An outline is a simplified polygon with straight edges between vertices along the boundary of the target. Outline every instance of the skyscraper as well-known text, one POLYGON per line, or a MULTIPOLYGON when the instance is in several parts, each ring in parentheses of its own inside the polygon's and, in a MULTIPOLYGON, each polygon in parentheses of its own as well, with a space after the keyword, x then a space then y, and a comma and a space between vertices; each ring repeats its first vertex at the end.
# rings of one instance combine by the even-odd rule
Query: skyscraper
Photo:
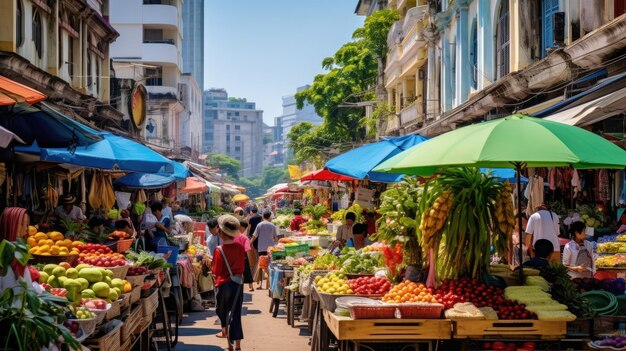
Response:
POLYGON ((204 90, 204 71, 203 67, 204 57, 204 0, 185 0, 182 5, 183 43, 182 41, 183 73, 190 73, 197 83, 201 90, 204 90))

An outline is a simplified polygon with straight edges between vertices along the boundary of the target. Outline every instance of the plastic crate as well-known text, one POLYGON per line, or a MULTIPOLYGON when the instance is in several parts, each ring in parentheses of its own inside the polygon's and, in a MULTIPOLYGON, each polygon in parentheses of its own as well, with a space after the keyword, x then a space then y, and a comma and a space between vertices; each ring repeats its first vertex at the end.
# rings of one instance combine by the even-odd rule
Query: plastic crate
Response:
POLYGON ((273 251, 275 252, 271 252, 271 259, 273 260, 277 260, 284 259, 286 256, 286 252, 284 251, 273 251))
POLYGON ((286 256, 295 257, 301 256, 305 256, 309 255, 309 245, 305 243, 304 244, 300 244, 292 246, 285 246, 285 250, 286 256))
POLYGON ((179 251, 179 247, 177 246, 158 246, 157 249, 157 253, 165 254, 164 255, 164 257, 168 263, 172 264, 175 267, 177 263, 177 259, 179 251))

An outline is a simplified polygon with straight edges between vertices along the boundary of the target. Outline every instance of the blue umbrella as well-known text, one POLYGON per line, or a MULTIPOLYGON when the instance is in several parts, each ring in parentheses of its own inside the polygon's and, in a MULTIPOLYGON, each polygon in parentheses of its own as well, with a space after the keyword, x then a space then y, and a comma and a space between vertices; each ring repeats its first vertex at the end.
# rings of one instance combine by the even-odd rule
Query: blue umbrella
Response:
POLYGON ((99 133, 103 140, 86 146, 77 147, 75 152, 71 152, 66 149, 58 148, 41 148, 41 152, 40 156, 42 161, 64 163, 93 168, 110 169, 151 173, 163 172, 172 173, 174 172, 172 161, 147 147, 141 144, 126 138, 110 133, 99 133))
POLYGON ((373 181, 386 182, 399 182, 405 175, 376 172, 372 172, 372 169, 389 158, 415 145, 427 140, 425 137, 414 134, 404 136, 391 138, 385 138, 381 141, 365 145, 349 151, 333 158, 325 164, 325 168, 333 172, 359 179, 369 179, 373 181))
MULTIPOLYGON (((499 179, 498 180, 503 182, 508 180, 511 183, 517 183, 516 177, 514 169, 492 168, 480 168, 480 171, 485 174, 489 174, 499 179)), ((521 176, 521 183, 528 183, 528 179, 525 177, 521 176)))
POLYGON ((164 172, 154 173, 132 172, 118 179, 115 183, 117 185, 129 188, 160 188, 168 185, 176 181, 184 180, 188 177, 192 176, 191 172, 182 164, 172 160, 173 169, 174 173, 168 173, 162 170, 164 172))
POLYGON ((5 107, 0 108, 0 126, 9 130, 18 136, 24 141, 26 145, 30 145, 36 141, 40 147, 67 148, 73 149, 78 146, 85 146, 102 140, 99 132, 89 127, 71 119, 59 113, 45 104, 41 103, 36 106, 32 106, 27 104, 17 104, 9 108, 5 107))

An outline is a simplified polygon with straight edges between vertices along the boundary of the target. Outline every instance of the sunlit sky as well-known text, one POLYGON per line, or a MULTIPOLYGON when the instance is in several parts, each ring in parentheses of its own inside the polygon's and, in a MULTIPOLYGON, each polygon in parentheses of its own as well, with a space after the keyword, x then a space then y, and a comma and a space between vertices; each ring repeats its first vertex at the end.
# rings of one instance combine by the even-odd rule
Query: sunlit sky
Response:
POLYGON ((205 0, 205 88, 225 88, 231 97, 240 97, 256 103, 258 109, 264 110, 264 122, 270 125, 274 125, 274 117, 282 115, 282 96, 294 94, 299 86, 311 84, 315 75, 324 72, 321 66, 322 59, 332 55, 345 43, 350 41, 354 30, 363 25, 364 18, 354 13, 358 0, 205 0))

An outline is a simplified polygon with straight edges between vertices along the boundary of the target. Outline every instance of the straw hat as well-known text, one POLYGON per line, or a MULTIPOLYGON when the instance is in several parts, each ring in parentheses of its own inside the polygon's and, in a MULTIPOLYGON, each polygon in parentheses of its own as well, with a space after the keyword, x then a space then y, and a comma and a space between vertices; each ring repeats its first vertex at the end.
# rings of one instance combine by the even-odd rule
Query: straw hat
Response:
POLYGON ((63 205, 74 204, 76 200, 75 196, 71 195, 66 195, 61 198, 61 202, 63 205))
POLYGON ((238 235, 239 231, 238 231, 240 224, 239 220, 235 217, 231 215, 226 214, 219 217, 218 220, 218 224, 221 231, 230 237, 234 237, 238 235))

